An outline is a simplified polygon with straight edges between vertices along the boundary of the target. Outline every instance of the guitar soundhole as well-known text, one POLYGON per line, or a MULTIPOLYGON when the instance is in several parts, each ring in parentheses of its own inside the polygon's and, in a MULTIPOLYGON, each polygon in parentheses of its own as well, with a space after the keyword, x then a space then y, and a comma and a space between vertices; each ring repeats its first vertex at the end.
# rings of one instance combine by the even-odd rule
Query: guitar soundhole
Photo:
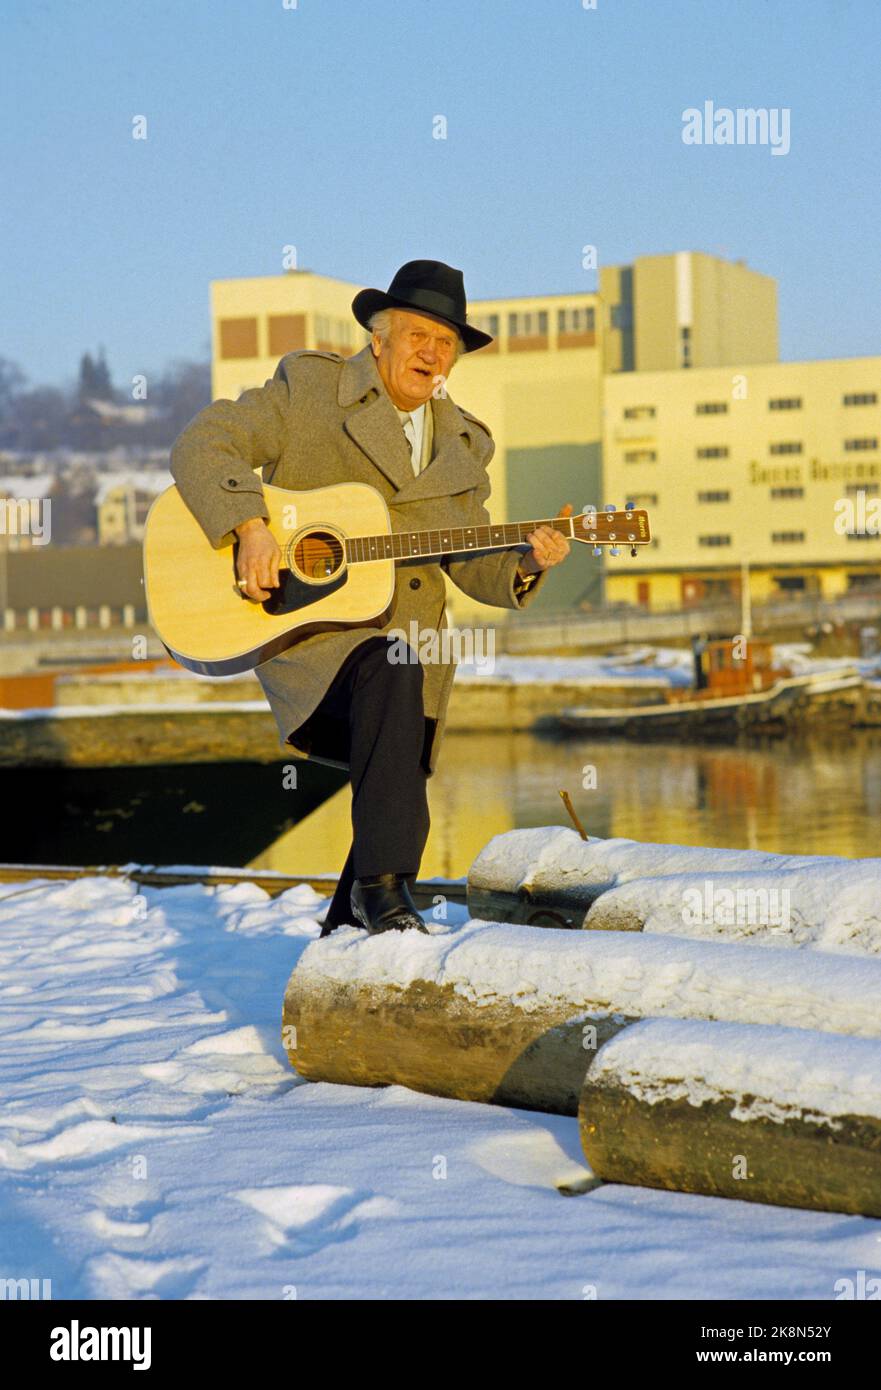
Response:
POLYGON ((315 582, 330 579, 340 571, 344 563, 344 552, 341 540, 335 535, 327 531, 315 530, 306 533, 297 539, 293 546, 292 557, 294 568, 306 579, 315 582))

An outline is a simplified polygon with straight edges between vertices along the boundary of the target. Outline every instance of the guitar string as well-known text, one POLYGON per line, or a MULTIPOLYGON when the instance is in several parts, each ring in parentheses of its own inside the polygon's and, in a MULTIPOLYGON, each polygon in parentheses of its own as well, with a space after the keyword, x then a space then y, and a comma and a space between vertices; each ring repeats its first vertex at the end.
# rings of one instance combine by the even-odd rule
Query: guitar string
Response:
MULTIPOLYGON (((619 513, 585 513, 577 517, 497 524, 488 523, 475 527, 433 528, 417 532, 402 531, 344 538, 331 544, 308 535, 295 543, 291 539, 284 548, 290 558, 294 548, 306 571, 327 560, 337 563, 345 556, 351 564, 376 559, 439 556, 460 548, 452 544, 455 536, 461 535, 463 542, 461 549, 468 550, 463 538, 471 533, 477 542, 480 533, 486 533, 489 544, 485 546, 475 545, 469 548, 501 549, 525 539, 527 534, 540 525, 548 525, 560 533, 572 536, 571 524, 589 518, 584 527, 608 530, 620 520, 631 526, 637 517, 633 514, 619 513), (371 548, 390 546, 393 553, 397 537, 398 548, 407 547, 406 553, 377 556, 366 553, 371 548), (504 535, 503 541, 492 541, 493 533, 504 535), (518 533, 513 541, 506 535, 510 530, 518 533), (448 547, 440 540, 442 536, 449 539, 448 547), (438 537, 437 548, 432 538, 433 534, 438 537), (417 542, 416 549, 411 545, 414 538, 417 542)), ((630 544, 644 543, 636 533, 629 532, 619 538, 611 535, 592 539, 620 539, 630 544)))

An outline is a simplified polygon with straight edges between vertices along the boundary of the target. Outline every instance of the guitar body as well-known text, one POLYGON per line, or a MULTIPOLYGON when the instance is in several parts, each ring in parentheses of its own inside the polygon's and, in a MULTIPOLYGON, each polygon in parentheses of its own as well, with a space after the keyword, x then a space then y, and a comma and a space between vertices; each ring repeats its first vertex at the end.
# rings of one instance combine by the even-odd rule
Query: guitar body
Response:
POLYGON ((445 556, 521 546, 538 526, 549 525, 569 539, 590 546, 596 556, 609 546, 614 557, 626 545, 632 556, 651 539, 648 514, 628 503, 624 510, 587 508, 581 515, 500 524, 489 522, 462 527, 446 526, 394 533, 386 501, 377 490, 365 483, 344 483, 301 492, 263 485, 269 528, 282 551, 279 587, 262 603, 251 601, 238 589, 235 565, 237 546, 214 549, 174 485, 155 500, 147 517, 144 544, 145 588, 151 623, 168 651, 183 667, 208 676, 226 676, 250 670, 313 633, 362 626, 381 629, 388 623, 394 601, 396 560, 441 561, 445 556))
POLYGON ((145 589, 151 623, 168 651, 184 667, 204 675, 225 676, 249 670, 314 632, 364 625, 383 627, 393 603, 396 561, 377 558, 366 564, 347 565, 345 539, 363 534, 388 535, 392 530, 388 508, 380 493, 365 483, 347 483, 306 491, 293 491, 264 484, 263 492, 269 516, 268 525, 283 552, 282 586, 263 604, 248 600, 238 589, 235 568, 236 546, 214 549, 174 486, 155 499, 148 516, 144 542, 145 589))

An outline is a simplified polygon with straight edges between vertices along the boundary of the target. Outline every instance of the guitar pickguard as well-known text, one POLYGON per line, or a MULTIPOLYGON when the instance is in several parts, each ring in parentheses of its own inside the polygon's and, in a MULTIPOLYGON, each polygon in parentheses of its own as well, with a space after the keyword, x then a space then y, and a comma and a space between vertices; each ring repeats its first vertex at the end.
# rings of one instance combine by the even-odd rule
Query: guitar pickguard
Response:
POLYGON ((303 582, 291 570, 282 568, 280 572, 280 585, 261 605, 265 612, 273 616, 277 616, 295 612, 306 608, 339 589, 347 583, 347 572, 344 568, 335 576, 320 584, 303 582))

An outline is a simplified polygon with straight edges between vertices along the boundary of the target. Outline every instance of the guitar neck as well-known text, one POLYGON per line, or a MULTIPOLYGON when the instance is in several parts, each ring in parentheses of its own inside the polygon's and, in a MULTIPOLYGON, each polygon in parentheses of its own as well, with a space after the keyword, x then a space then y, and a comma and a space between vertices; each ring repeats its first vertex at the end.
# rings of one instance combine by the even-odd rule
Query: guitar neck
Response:
POLYGON ((503 549, 526 543, 526 537, 538 527, 544 525, 551 527, 570 539, 574 537, 573 518, 556 518, 484 525, 475 527, 436 529, 411 532, 395 532, 379 535, 348 537, 345 543, 348 564, 384 559, 399 559, 415 557, 438 558, 454 553, 503 549))

